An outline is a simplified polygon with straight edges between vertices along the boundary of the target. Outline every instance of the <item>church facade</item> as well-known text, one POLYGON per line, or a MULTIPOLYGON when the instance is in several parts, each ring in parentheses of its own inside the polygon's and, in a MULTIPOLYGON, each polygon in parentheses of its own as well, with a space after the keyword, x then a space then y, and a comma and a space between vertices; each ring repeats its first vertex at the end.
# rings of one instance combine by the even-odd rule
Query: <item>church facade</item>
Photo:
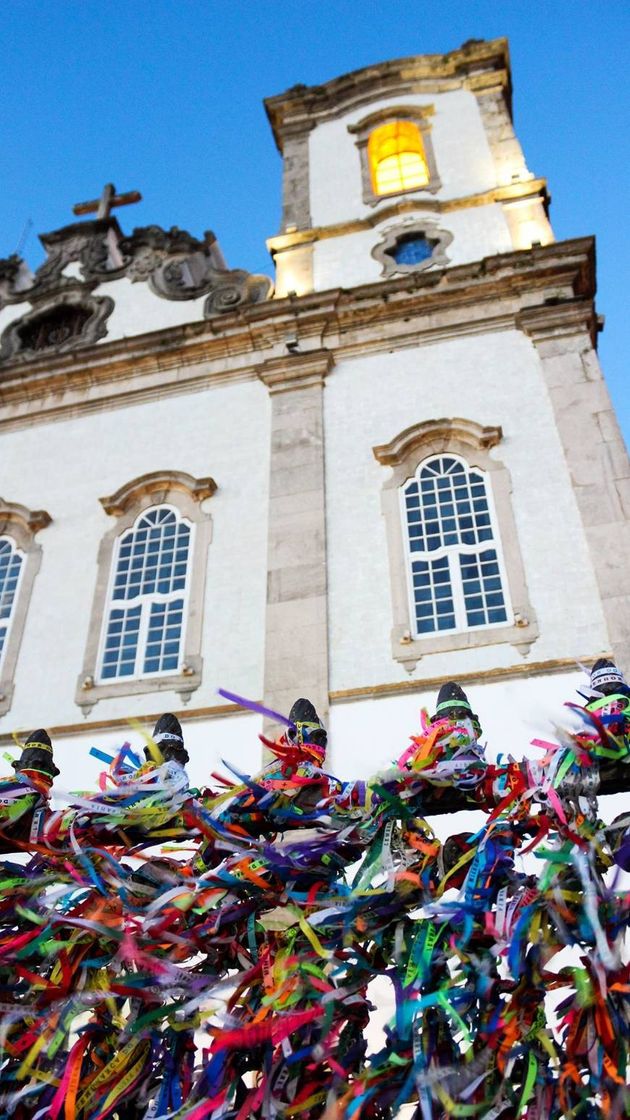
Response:
POLYGON ((598 362, 594 239, 554 240, 545 181, 529 170, 512 126, 509 55, 506 41, 472 42, 446 55, 409 58, 372 66, 315 87, 297 87, 265 102, 283 164, 283 228, 269 242, 275 279, 227 267, 215 238, 149 226, 125 234, 111 208, 120 200, 107 189, 94 216, 41 236, 48 257, 35 274, 16 256, 0 262, 0 736, 10 745, 13 733, 49 727, 65 787, 92 779, 99 765, 88 755, 91 745, 118 745, 165 711, 177 712, 184 724, 193 780, 202 782, 221 757, 250 772, 260 766, 260 718, 217 695, 220 687, 285 713, 298 695, 310 696, 331 731, 331 767, 343 776, 365 775, 399 753, 440 684, 455 678, 465 687, 496 750, 509 750, 531 738, 531 719, 556 715, 581 681, 579 666, 607 654, 630 669, 629 546, 630 466, 598 362))

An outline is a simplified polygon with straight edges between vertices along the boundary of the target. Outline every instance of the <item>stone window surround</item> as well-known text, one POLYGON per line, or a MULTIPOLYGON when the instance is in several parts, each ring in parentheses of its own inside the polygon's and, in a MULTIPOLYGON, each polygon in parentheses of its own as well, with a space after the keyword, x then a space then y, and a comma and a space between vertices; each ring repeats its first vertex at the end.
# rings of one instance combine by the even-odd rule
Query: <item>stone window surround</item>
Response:
POLYGON ((124 485, 115 494, 99 499, 106 513, 118 520, 102 539, 97 558, 97 577, 83 666, 77 682, 75 701, 87 714, 99 700, 154 692, 176 691, 184 704, 201 683, 202 675, 201 641, 207 555, 212 533, 212 519, 203 506, 216 490, 216 484, 212 478, 195 479, 183 471, 157 471, 142 476, 124 485), (108 605, 108 596, 115 546, 121 535, 133 526, 138 517, 149 509, 161 505, 172 505, 195 527, 192 544, 190 579, 187 600, 182 668, 179 672, 97 682, 98 662, 104 618, 108 605))
POLYGON ((3 332, 0 343, 0 361, 30 360, 34 357, 44 357, 63 353, 95 343, 107 334, 107 321, 114 307, 114 301, 108 296, 95 296, 84 292, 64 289, 60 294, 35 306, 32 311, 11 322, 3 332), (78 306, 89 311, 90 315, 79 334, 62 343, 39 350, 23 348, 20 332, 24 326, 63 306, 78 306))
POLYGON ((419 220, 415 219, 401 222, 384 230, 381 239, 371 250, 371 256, 381 264, 383 278, 419 272, 434 267, 445 267, 450 262, 445 250, 453 240, 453 234, 440 228, 433 218, 419 220), (416 234, 425 236, 427 240, 435 242, 435 247, 429 258, 417 264, 402 264, 397 262, 392 253, 400 238, 416 234))
POLYGON ((373 452, 378 462, 393 469, 391 475, 383 485, 382 506, 388 545, 393 615, 392 657, 411 673, 422 656, 507 642, 525 656, 538 636, 538 628, 533 608, 529 600, 525 575, 511 503, 511 476, 503 463, 491 457, 490 451, 503 439, 501 427, 484 427, 472 421, 456 418, 423 421, 406 429, 385 445, 374 447, 373 452), (407 554, 399 503, 399 488, 413 476, 420 462, 434 455, 451 452, 460 456, 471 466, 484 471, 496 514, 496 520, 514 621, 509 625, 484 628, 474 628, 456 633, 432 634, 413 639, 406 568, 407 554))
POLYGON ((0 675, 0 717, 10 711, 14 690, 14 675, 32 593, 34 581, 42 563, 42 548, 35 540, 35 534, 52 523, 50 515, 44 511, 31 511, 17 503, 9 503, 0 498, 0 536, 10 538, 24 555, 20 580, 8 631, 0 675))
POLYGON ((362 182, 362 195, 365 205, 373 206, 400 197, 424 192, 435 193, 440 189, 441 185, 437 170, 431 135, 431 116, 435 113, 434 105, 420 106, 399 105, 386 108, 376 111, 355 124, 348 126, 348 131, 356 136, 356 145, 359 152, 362 182), (376 127, 398 121, 407 121, 416 125, 419 129, 429 172, 429 183, 420 188, 415 187, 384 195, 377 195, 373 188, 368 156, 368 143, 370 135, 376 127))

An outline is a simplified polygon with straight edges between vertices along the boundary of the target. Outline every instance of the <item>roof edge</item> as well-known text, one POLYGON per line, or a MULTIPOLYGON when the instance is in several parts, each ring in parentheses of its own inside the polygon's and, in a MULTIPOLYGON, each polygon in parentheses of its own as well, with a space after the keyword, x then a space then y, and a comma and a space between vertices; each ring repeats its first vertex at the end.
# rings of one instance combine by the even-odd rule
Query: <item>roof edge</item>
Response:
POLYGON ((329 119, 374 100, 376 92, 380 97, 397 96, 412 92, 440 92, 468 85, 474 88, 481 79, 483 86, 487 88, 487 76, 484 82, 481 76, 495 73, 499 84, 506 88, 509 105, 511 88, 509 47, 507 37, 491 40, 470 39, 460 47, 447 53, 412 56, 373 64, 332 79, 320 85, 309 86, 297 84, 284 92, 265 99, 264 104, 278 148, 282 151, 285 137, 310 131, 318 121, 329 119))

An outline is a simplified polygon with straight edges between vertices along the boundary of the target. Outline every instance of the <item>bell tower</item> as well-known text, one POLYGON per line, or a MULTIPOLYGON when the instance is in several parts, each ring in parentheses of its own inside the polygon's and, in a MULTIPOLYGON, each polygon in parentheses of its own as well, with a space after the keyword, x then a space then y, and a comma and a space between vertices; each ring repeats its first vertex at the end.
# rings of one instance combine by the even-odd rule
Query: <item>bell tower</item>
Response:
POLYGON ((512 126, 509 54, 505 38, 487 42, 473 40, 449 54, 401 59, 371 66, 315 87, 297 86, 265 103, 284 166, 282 231, 268 243, 277 265, 277 295, 352 286, 418 270, 466 263, 494 254, 549 244, 554 239, 547 215, 548 198, 545 181, 530 173, 512 126))

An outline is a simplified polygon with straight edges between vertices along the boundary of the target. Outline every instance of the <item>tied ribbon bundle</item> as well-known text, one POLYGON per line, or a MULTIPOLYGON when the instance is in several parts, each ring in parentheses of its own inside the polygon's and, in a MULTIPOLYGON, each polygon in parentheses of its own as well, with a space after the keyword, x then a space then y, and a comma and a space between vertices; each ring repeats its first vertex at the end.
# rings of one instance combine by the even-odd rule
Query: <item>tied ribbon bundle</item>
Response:
POLYGON ((578 1120, 599 1116, 622 1120, 630 1114, 626 1072, 630 1024, 630 972, 621 954, 629 907, 613 857, 626 843, 628 820, 607 831, 593 810, 591 774, 594 756, 628 757, 628 745, 586 719, 580 733, 559 732, 560 744, 545 743, 545 763, 486 763, 478 743, 468 744, 459 730, 425 722, 395 766, 366 782, 344 783, 282 748, 265 771, 253 778, 233 771, 220 793, 190 791, 182 767, 153 764, 136 767, 116 756, 97 793, 71 797, 63 810, 53 810, 28 784, 0 783, 0 832, 4 854, 0 868, 0 1117, 64 1120, 155 1120, 159 1117, 304 1120, 385 1120, 401 1112, 420 1120, 478 1117, 482 1120, 578 1120), (428 794, 450 789, 465 790, 470 805, 486 811, 483 827, 440 843, 421 813, 428 794), (381 1044, 374 1042, 369 1020, 384 991, 393 1007, 381 1044))

